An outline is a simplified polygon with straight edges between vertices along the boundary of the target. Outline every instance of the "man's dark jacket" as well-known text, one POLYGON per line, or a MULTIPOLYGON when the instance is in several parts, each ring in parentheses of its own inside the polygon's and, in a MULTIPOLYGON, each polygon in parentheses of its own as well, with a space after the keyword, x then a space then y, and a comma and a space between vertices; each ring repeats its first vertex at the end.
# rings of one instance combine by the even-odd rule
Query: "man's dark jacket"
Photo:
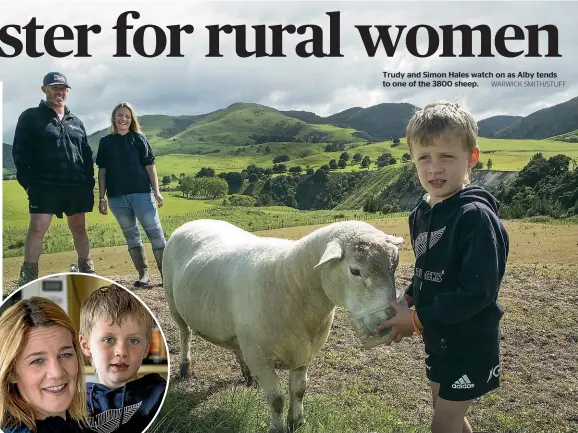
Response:
POLYGON ((26 191, 34 183, 67 186, 94 186, 95 182, 94 175, 93 154, 89 144, 85 128, 82 122, 65 107, 65 112, 61 121, 56 113, 45 101, 41 101, 38 107, 29 108, 20 115, 16 128, 13 145, 13 157, 17 171, 17 180, 26 191))

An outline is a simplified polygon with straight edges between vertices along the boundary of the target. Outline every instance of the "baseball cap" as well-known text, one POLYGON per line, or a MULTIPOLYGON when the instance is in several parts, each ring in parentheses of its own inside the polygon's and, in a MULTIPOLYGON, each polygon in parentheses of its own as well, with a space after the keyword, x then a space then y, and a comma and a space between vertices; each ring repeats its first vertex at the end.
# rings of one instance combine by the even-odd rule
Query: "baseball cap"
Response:
POLYGON ((43 86, 61 85, 65 85, 66 87, 71 88, 68 84, 66 77, 61 73, 59 72, 48 72, 50 73, 46 74, 43 80, 43 86))

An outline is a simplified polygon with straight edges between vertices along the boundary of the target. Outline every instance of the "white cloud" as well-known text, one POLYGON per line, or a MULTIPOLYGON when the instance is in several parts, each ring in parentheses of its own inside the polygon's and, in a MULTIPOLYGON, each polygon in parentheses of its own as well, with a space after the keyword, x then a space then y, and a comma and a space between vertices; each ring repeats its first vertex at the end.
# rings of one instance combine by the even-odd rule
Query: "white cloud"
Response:
MULTIPOLYGON (((578 95, 578 64, 573 44, 578 38, 578 30, 574 23, 578 10, 576 3, 566 2, 434 2, 348 2, 243 2, 211 3, 172 1, 118 2, 93 0, 80 2, 60 1, 54 9, 44 2, 10 2, 10 10, 2 6, 0 26, 11 24, 25 25, 33 17, 46 28, 60 23, 68 26, 100 24, 102 33, 89 35, 90 58, 67 57, 60 59, 44 56, 32 59, 22 54, 16 58, 1 59, 0 78, 4 85, 3 117, 4 140, 11 142, 16 121, 21 111, 37 104, 43 95, 40 91, 41 78, 47 71, 58 70, 66 74, 72 87, 68 100, 71 110, 80 117, 91 132, 107 125, 111 109, 122 100, 131 102, 140 114, 199 114, 225 107, 235 102, 258 102, 280 109, 310 110, 320 115, 328 115, 355 106, 368 106, 383 102, 407 102, 420 106, 437 99, 464 99, 478 119, 498 114, 526 115, 538 109, 565 101, 578 95), (558 28, 561 58, 450 58, 415 58, 404 50, 405 39, 401 39, 396 56, 388 59, 380 50, 374 59, 367 56, 355 25, 375 25, 410 26, 427 24, 435 28, 447 24, 489 25, 493 32, 503 25, 555 24, 558 28), (221 34, 221 58, 205 58, 209 46, 206 25, 247 24, 249 50, 254 46, 251 25, 266 24, 317 24, 324 29, 324 50, 329 50, 329 11, 341 11, 341 51, 344 58, 302 59, 295 55, 295 44, 310 38, 310 30, 304 35, 283 35, 284 58, 238 58, 234 50, 234 35, 221 34), (428 71, 446 72, 553 71, 568 84, 562 88, 492 88, 488 80, 480 80, 481 87, 473 89, 439 88, 382 88, 382 70, 407 72, 428 71), (196 28, 192 35, 181 35, 183 58, 146 58, 138 56, 131 47, 132 58, 115 58, 116 34, 112 28, 121 12, 136 9, 142 16, 128 21, 136 27, 151 23, 159 26, 192 24, 196 28)), ((57 41, 58 49, 75 49, 76 42, 57 41)), ((526 42, 508 41, 508 47, 524 49, 526 42)), ((147 52, 152 52, 151 30, 147 30, 147 52)), ((423 45, 425 32, 420 30, 418 42, 423 45)), ((37 34, 36 43, 41 47, 43 34, 37 34)), ((133 28, 128 34, 129 46, 135 33, 133 28)), ((462 41, 457 36, 453 46, 459 47, 462 41)), ((474 45, 480 43, 474 36, 474 45)))

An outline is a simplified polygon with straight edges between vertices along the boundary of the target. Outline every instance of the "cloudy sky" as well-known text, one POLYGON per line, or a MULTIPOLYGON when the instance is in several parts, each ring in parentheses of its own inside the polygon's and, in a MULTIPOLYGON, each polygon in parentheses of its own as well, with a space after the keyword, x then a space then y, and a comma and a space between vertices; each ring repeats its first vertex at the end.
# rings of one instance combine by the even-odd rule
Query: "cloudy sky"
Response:
MULTIPOLYGON (((45 31, 51 26, 62 23, 68 26, 99 24, 102 29, 101 34, 89 34, 88 47, 91 58, 53 58, 47 55, 32 59, 24 52, 15 58, 0 58, 0 79, 3 83, 3 141, 11 144, 17 118, 25 108, 37 105, 43 95, 39 89, 45 72, 56 70, 66 75, 72 88, 68 97, 68 105, 84 122, 89 133, 106 126, 112 108, 120 101, 130 101, 140 114, 201 114, 225 107, 236 102, 256 102, 284 110, 292 109, 312 111, 320 115, 329 115, 354 106, 366 107, 385 102, 406 102, 419 106, 438 99, 461 100, 467 104, 478 120, 497 114, 525 115, 578 96, 578 49, 572 46, 578 38, 578 27, 575 23, 578 7, 577 2, 329 2, 180 2, 126 1, 41 2, 0 0, 0 27, 12 24, 23 26, 34 17, 43 28, 36 36, 37 50, 42 52, 45 31), (498 55, 492 58, 440 58, 441 48, 430 58, 415 58, 405 49, 405 36, 410 27, 425 23, 437 29, 442 25, 489 25, 494 36, 500 27, 511 23, 519 26, 553 24, 559 29, 559 49, 562 58, 505 58, 498 55), (284 35, 283 48, 286 58, 240 58, 235 54, 234 35, 221 34, 221 58, 207 58, 209 43, 207 25, 247 25, 247 47, 254 47, 253 25, 317 24, 323 28, 324 50, 329 52, 329 19, 325 12, 340 11, 341 58, 299 58, 295 53, 296 44, 311 37, 311 29, 304 35, 284 35), (382 88, 382 71, 399 72, 555 72, 566 85, 558 88, 491 88, 490 79, 479 80, 480 87, 472 89, 444 88, 382 88), (160 26, 192 24, 195 29, 194 34, 181 36, 183 58, 167 58, 168 49, 156 58, 140 57, 131 45, 136 29, 147 24, 160 26), (368 56, 355 25, 406 25, 395 56, 387 57, 381 47, 374 59, 368 56), (128 31, 128 51, 133 57, 123 59, 112 57, 116 51, 116 32, 112 29, 121 13, 131 10, 139 11, 140 19, 128 19, 134 28, 128 31)), ((58 50, 77 52, 77 33, 74 29, 75 41, 56 41, 58 50)), ((508 49, 528 51, 527 41, 507 41, 508 49)), ((150 29, 145 32, 145 46, 148 53, 154 52, 152 33, 150 29)), ((426 52, 426 32, 421 29, 418 40, 420 52, 426 52)), ((474 54, 479 54, 480 38, 476 35, 474 39, 474 54)), ((0 50, 13 54, 13 49, 0 42, 0 50)), ((546 54, 545 37, 540 41, 540 54, 546 54)), ((461 38, 456 36, 455 47, 461 46, 461 38)), ((26 41, 24 30, 18 39, 26 41)), ((269 32, 267 47, 272 47, 269 32)))

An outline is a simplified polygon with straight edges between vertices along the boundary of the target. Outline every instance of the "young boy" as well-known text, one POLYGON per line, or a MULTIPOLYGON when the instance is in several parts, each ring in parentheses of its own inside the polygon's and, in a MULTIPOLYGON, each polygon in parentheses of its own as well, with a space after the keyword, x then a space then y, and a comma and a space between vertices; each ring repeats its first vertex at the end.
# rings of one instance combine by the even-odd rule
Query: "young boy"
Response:
POLYGON ((500 339, 499 324, 503 311, 497 301, 499 288, 504 274, 509 248, 508 234, 497 216, 499 204, 493 196, 481 188, 468 185, 471 169, 478 163, 479 151, 476 142, 478 127, 470 113, 463 106, 448 102, 438 102, 426 106, 414 114, 407 127, 407 140, 421 184, 427 192, 422 201, 410 214, 409 220, 412 245, 416 258, 414 275, 405 295, 409 308, 396 303, 392 304, 398 313, 395 317, 379 326, 378 330, 391 326, 391 339, 396 342, 415 333, 422 335, 426 354, 426 374, 430 382, 434 408, 434 415, 431 427, 433 433, 472 433, 471 428, 465 416, 473 400, 498 387, 500 371, 499 348, 500 339))
POLYGON ((99 383, 87 382, 87 403, 90 415, 89 426, 98 433, 116 433, 123 432, 138 433, 143 432, 159 410, 166 389, 166 380, 154 372, 137 379, 137 373, 144 358, 148 355, 154 319, 140 302, 127 291, 115 285, 111 285, 97 290, 84 300, 81 307, 80 343, 83 353, 90 358, 97 374, 99 383))

